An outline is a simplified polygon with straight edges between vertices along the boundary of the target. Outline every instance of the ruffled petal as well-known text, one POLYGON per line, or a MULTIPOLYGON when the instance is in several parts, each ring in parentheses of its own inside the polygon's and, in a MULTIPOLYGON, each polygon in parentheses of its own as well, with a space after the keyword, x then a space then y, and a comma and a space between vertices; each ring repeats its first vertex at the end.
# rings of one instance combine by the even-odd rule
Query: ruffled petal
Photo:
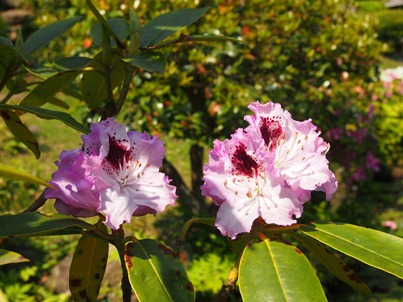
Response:
POLYGON ((224 236, 227 236, 234 240, 238 234, 245 232, 249 232, 255 219, 259 217, 258 210, 258 205, 254 203, 248 206, 246 205, 235 207, 234 204, 229 204, 228 202, 224 202, 220 207, 217 213, 216 226, 224 236))

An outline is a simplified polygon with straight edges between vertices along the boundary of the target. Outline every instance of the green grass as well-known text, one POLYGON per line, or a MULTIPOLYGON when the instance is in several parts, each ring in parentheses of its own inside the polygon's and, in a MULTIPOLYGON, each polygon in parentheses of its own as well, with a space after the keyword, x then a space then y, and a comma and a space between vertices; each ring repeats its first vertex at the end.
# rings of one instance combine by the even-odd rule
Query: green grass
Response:
POLYGON ((382 69, 395 68, 403 65, 403 61, 402 61, 388 57, 384 56, 383 55, 380 59, 380 66, 382 69))

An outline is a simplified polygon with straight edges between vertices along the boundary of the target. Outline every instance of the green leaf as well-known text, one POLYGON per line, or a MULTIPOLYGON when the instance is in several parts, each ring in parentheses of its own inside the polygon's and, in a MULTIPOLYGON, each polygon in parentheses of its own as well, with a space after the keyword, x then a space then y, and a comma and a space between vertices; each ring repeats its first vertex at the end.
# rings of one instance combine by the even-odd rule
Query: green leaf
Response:
POLYGON ((130 41, 128 50, 130 55, 136 54, 139 52, 142 26, 138 16, 133 8, 129 8, 129 23, 130 41))
POLYGON ((11 40, 6 37, 2 36, 0 36, 0 44, 3 45, 13 48, 14 46, 11 40))
POLYGON ((38 117, 44 119, 54 119, 59 120, 63 122, 70 127, 79 131, 83 133, 88 133, 90 132, 89 128, 76 121, 74 118, 67 113, 38 107, 26 106, 16 105, 0 104, 0 112, 3 110, 13 110, 31 113, 36 115, 38 117))
MULTIPOLYGON (((84 234, 79 241, 75 250, 70 268, 69 281, 71 295, 74 301, 97 301, 99 291, 104 275, 108 257, 108 242, 95 237, 84 234)), ((101 231, 107 232, 106 227, 100 223, 101 231)))
MULTIPOLYGON (((105 76, 105 69, 102 60, 102 52, 95 56, 94 60, 88 65, 86 69, 83 73, 81 84, 81 89, 84 100, 91 109, 98 108, 102 107, 103 103, 107 98, 107 84, 105 76)), ((124 64, 127 64, 121 60, 119 56, 116 52, 112 51, 112 63, 108 75, 110 76, 112 88, 113 89, 119 85, 123 81, 125 74, 124 64)))
POLYGON ((172 11, 162 15, 156 17, 145 24, 142 30, 141 40, 140 44, 142 48, 147 48, 155 45, 159 42, 171 35, 197 21, 200 17, 206 13, 209 8, 204 6, 203 8, 191 9, 184 9, 172 11))
POLYGON ((161 302, 170 301, 179 301, 183 302, 190 301, 194 301, 195 297, 193 287, 187 276, 186 271, 182 263, 176 257, 173 251, 164 245, 153 240, 147 239, 136 242, 130 242, 126 244, 125 257, 125 261, 128 271, 131 285, 137 297, 140 302, 152 302, 157 301, 161 302))
POLYGON ((27 182, 46 186, 50 186, 50 184, 44 180, 43 180, 28 173, 22 170, 16 169, 15 167, 6 165, 1 163, 0 164, 0 176, 15 180, 21 180, 27 182))
POLYGON ((403 239, 380 231, 354 225, 343 223, 314 223, 316 224, 302 226, 300 229, 303 233, 343 253, 359 260, 369 265, 385 271, 398 277, 403 279, 403 259, 402 254, 398 251, 403 251, 403 239))
POLYGON ((70 29, 72 27, 82 18, 80 17, 74 17, 72 18, 56 22, 41 28, 36 31, 31 35, 26 40, 23 45, 22 51, 29 54, 41 48, 70 29))
POLYGON ((6 106, 8 107, 10 106, 0 104, 1 105, 0 110, 0 115, 5 122, 7 126, 14 136, 27 146, 34 154, 36 158, 40 158, 40 152, 38 143, 35 137, 32 133, 22 122, 18 115, 12 111, 8 110, 2 110, 2 107, 6 106))
POLYGON ((17 70, 21 62, 21 58, 14 48, 9 46, 0 44, 0 81, 2 81, 6 77, 9 79, 12 75, 13 72, 17 70))
POLYGON ((39 64, 35 63, 35 64, 28 66, 27 65, 23 65, 24 69, 31 74, 38 78, 42 80, 45 80, 57 74, 57 72, 55 69, 48 67, 50 66, 46 66, 39 64))
MULTIPOLYGON (((27 259, 21 255, 15 252, 9 251, 8 250, 0 249, 0 266, 3 265, 13 263, 17 263, 30 261, 27 259)), ((2 301, 1 298, 0 301, 2 301)))
POLYGON ((64 71, 56 74, 50 77, 38 85, 24 97, 20 103, 20 105, 41 107, 44 104, 57 93, 68 87, 71 83, 80 73, 79 71, 64 71))
POLYGON ((321 285, 309 261, 297 247, 280 242, 267 239, 261 242, 249 244, 245 249, 240 260, 238 284, 244 302, 267 302, 271 301, 276 302, 286 301, 311 302, 327 301, 321 285))
POLYGON ((69 104, 64 101, 63 101, 60 99, 55 97, 51 97, 48 101, 48 103, 59 107, 64 109, 67 110, 70 108, 69 104))
POLYGON ((330 251, 323 245, 317 241, 310 238, 311 237, 296 234, 292 233, 293 237, 300 242, 328 269, 338 278, 342 281, 349 285, 353 288, 360 293, 364 295, 371 295, 371 290, 355 273, 346 263, 330 251))
MULTIPOLYGON (((123 41, 128 37, 129 33, 129 24, 122 18, 114 18, 107 20, 107 21, 110 27, 116 34, 120 41, 123 41)), ((92 27, 90 31, 90 34, 95 44, 101 47, 102 45, 102 26, 100 22, 96 22, 92 27)), ((116 43, 114 39, 111 39, 110 47, 117 47, 116 43)))
POLYGON ((53 214, 50 216, 44 215, 37 212, 33 212, 29 213, 25 213, 10 215, 0 215, 0 238, 15 237, 43 236, 48 235, 58 234, 58 231, 68 230, 70 234, 78 233, 81 229, 90 230, 94 229, 94 226, 85 222, 85 221, 58 214, 53 214))
POLYGON ((90 58, 77 56, 75 57, 65 57, 55 60, 54 64, 57 69, 62 70, 66 70, 81 69, 87 66, 92 60, 90 58))
POLYGON ((145 53, 141 53, 128 57, 125 61, 131 64, 136 67, 141 68, 148 71, 162 74, 165 72, 166 60, 164 55, 160 52, 143 52, 145 53))

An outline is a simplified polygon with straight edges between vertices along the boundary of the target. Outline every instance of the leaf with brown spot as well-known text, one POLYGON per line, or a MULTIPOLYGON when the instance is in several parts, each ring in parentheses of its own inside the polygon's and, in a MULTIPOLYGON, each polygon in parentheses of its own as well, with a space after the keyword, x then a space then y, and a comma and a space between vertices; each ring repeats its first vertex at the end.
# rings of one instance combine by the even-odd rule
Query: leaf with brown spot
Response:
MULTIPOLYGON (((0 249, 0 265, 3 265, 13 263, 17 263, 30 261, 21 255, 15 252, 10 251, 2 249, 0 249)), ((1 298, 0 300, 1 302, 1 298)))
MULTIPOLYGON (((79 241, 74 254, 70 269, 69 282, 71 294, 74 301, 97 301, 99 291, 106 267, 106 260, 108 253, 108 242, 89 235, 84 234, 79 241)), ((102 224, 97 227, 106 233, 106 227, 102 224)))
POLYGON ((21 120, 16 113, 10 110, 3 110, 5 111, 0 110, 0 115, 5 122, 7 126, 14 136, 27 146, 34 154, 36 158, 40 158, 40 152, 38 143, 35 137, 29 129, 23 124, 21 120))
POLYGON ((132 287, 137 297, 140 302, 152 302, 156 301, 161 302, 166 302, 182 301, 180 302, 194 301, 195 295, 193 287, 187 276, 183 263, 176 259, 174 252, 168 247, 153 240, 146 239, 135 242, 131 242, 127 243, 125 253, 125 260, 129 275, 129 279, 132 287))
POLYGON ((362 281, 358 277, 353 270, 338 257, 330 251, 323 245, 319 242, 307 236, 299 235, 293 232, 292 235, 295 239, 301 243, 328 269, 338 278, 342 281, 349 285, 357 291, 364 295, 371 295, 371 291, 369 287, 362 281))

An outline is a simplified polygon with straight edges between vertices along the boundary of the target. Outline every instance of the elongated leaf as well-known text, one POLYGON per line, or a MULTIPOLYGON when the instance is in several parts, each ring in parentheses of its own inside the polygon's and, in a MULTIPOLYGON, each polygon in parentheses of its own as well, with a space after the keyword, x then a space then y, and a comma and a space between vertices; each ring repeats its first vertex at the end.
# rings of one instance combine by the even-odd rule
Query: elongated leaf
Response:
MULTIPOLYGON (((71 264, 69 278, 70 291, 74 301, 97 301, 99 291, 104 275, 108 257, 108 242, 88 235, 83 235, 79 241, 73 256, 73 259, 71 264)), ((106 227, 102 226, 102 231, 106 232, 106 227)))
POLYGON ((145 52, 143 53, 138 54, 128 57, 130 58, 125 59, 125 61, 133 65, 133 66, 141 68, 148 71, 163 74, 165 71, 166 62, 165 57, 161 52, 145 52))
POLYGON ((77 56, 75 57, 65 57, 57 59, 54 64, 56 68, 61 69, 59 70, 64 70, 81 69, 87 66, 92 60, 90 58, 77 56))
POLYGON ((34 114, 40 118, 45 119, 54 119, 59 120, 63 122, 67 125, 81 132, 85 133, 89 133, 89 129, 85 126, 78 122, 70 115, 64 112, 56 111, 38 107, 26 106, 16 105, 0 104, 0 112, 3 110, 13 110, 30 113, 34 114))
POLYGON ((34 154, 36 158, 40 158, 40 152, 38 143, 35 137, 32 133, 22 122, 18 115, 12 111, 8 110, 2 110, 0 106, 0 115, 5 122, 7 126, 14 136, 27 146, 34 154))
POLYGON ((75 70, 73 71, 69 71, 61 72, 47 79, 43 82, 38 85, 29 93, 24 97, 20 103, 20 105, 40 107, 51 99, 54 95, 70 85, 73 80, 81 73, 75 70))
MULTIPOLYGON (((21 255, 15 252, 2 249, 0 249, 0 266, 3 265, 12 263, 16 263, 25 262, 30 261, 21 255)), ((0 300, 1 302, 1 298, 0 300)))
POLYGON ((68 104, 60 99, 55 97, 51 97, 48 101, 48 103, 59 107, 67 110, 70 108, 69 104, 68 104))
POLYGON ((35 212, 30 213, 24 213, 12 215, 0 215, 0 238, 15 237, 19 237, 40 236, 57 234, 57 231, 67 230, 68 229, 71 234, 77 233, 83 229, 89 230, 94 229, 94 226, 78 219, 58 214, 53 214, 52 216, 48 216, 35 212))
POLYGON ((0 81, 1 81, 6 77, 9 79, 14 71, 16 71, 21 62, 21 58, 20 56, 15 49, 11 46, 4 45, 0 44, 0 81))
POLYGON ((330 251, 323 245, 317 241, 310 238, 311 237, 294 234, 293 233, 293 237, 303 244, 310 252, 316 256, 318 260, 338 278, 342 281, 349 285, 357 291, 364 295, 371 295, 371 291, 369 288, 355 273, 345 262, 335 255, 330 251))
POLYGON ((3 45, 11 47, 15 47, 14 46, 11 40, 6 37, 2 36, 0 36, 0 44, 3 45))
POLYGON ((15 167, 6 165, 1 163, 0 164, 0 176, 8 178, 15 180, 21 180, 23 181, 32 183, 46 186, 50 186, 50 184, 44 180, 43 180, 28 173, 22 170, 16 169, 15 167))
POLYGON ((184 266, 175 256, 173 251, 167 247, 153 240, 147 239, 135 243, 130 241, 126 246, 125 260, 129 275, 130 283, 140 302, 152 302, 156 301, 163 302, 168 301, 172 302, 177 301, 185 302, 190 301, 194 301, 195 297, 193 287, 187 276, 184 266))
POLYGON ((141 48, 147 48, 155 45, 159 42, 171 35, 193 23, 199 19, 203 15, 208 11, 208 7, 204 7, 204 8, 175 10, 159 16, 151 20, 143 26, 140 44, 141 48))
MULTIPOLYGON (((81 84, 81 89, 83 97, 85 101, 90 108, 98 108, 102 106, 108 95, 107 92, 107 82, 105 76, 106 71, 102 63, 102 53, 98 53, 95 57, 93 61, 89 64, 87 68, 83 73, 81 84)), ((112 89, 118 86, 123 80, 125 75, 124 64, 128 64, 122 61, 117 53, 112 51, 112 62, 108 76, 110 76, 112 89)))
POLYGON ((359 260, 369 265, 385 271, 398 277, 403 279, 403 259, 401 251, 403 251, 403 239, 383 232, 367 228, 344 223, 315 223, 315 224, 303 226, 300 229, 303 233, 343 253, 359 260))
POLYGON ((46 26, 39 29, 30 36, 26 40, 23 45, 22 51, 29 54, 41 48, 53 40, 67 31, 77 23, 82 17, 74 17, 69 19, 56 22, 46 26))
POLYGON ((35 64, 31 66, 23 65, 24 69, 31 74, 38 78, 42 80, 45 80, 57 74, 57 72, 55 69, 39 64, 35 64))
MULTIPOLYGON (((120 41, 123 41, 128 37, 129 33, 129 24, 122 18, 115 18, 107 20, 107 21, 111 29, 113 30, 120 41)), ((92 38, 95 44, 99 46, 102 46, 102 26, 100 22, 98 22, 91 28, 90 33, 92 38)), ((116 47, 116 43, 114 39, 111 39, 110 47, 116 47)))
POLYGON ((321 285, 311 265, 306 257, 297 247, 280 242, 267 239, 261 242, 249 244, 245 249, 242 255, 239 268, 239 275, 238 282, 240 291, 244 302, 280 302, 285 301, 312 302, 327 301, 321 285))

